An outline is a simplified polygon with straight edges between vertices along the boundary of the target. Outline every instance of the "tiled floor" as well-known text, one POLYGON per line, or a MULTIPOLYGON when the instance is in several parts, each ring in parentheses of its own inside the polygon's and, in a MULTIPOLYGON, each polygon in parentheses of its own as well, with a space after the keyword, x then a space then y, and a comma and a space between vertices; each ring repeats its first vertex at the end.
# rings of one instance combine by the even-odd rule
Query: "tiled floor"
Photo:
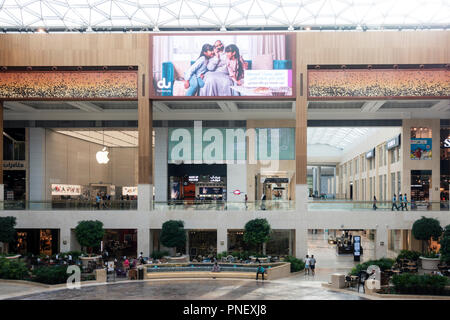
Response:
POLYGON ((229 280, 222 279, 188 280, 182 280, 170 280, 118 283, 105 285, 84 287, 79 290, 75 289, 71 290, 67 289, 24 296, 13 299, 34 300, 118 300, 135 300, 139 299, 160 300, 263 300, 363 300, 357 295, 330 291, 322 287, 319 282, 286 280, 280 281, 275 281, 229 280))

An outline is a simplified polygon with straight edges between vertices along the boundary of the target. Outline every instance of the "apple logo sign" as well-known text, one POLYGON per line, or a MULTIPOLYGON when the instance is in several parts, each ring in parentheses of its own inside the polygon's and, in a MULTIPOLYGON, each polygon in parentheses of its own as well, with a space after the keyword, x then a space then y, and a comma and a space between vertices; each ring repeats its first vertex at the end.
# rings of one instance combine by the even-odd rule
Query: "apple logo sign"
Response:
POLYGON ((98 163, 101 164, 107 164, 109 162, 108 153, 110 152, 106 151, 106 147, 105 147, 101 150, 103 151, 98 151, 96 154, 96 158, 98 163))

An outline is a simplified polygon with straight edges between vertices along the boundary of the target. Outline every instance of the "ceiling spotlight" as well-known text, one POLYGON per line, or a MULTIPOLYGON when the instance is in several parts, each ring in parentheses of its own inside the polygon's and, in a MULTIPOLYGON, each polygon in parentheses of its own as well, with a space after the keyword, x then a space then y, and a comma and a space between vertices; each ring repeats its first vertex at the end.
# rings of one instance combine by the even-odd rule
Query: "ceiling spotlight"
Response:
POLYGON ((319 70, 317 69, 320 69, 320 65, 316 65, 315 68, 315 69, 319 70))
POLYGON ((158 27, 159 26, 154 26, 153 31, 154 32, 159 32, 160 31, 158 27))
POLYGON ((83 67, 82 69, 82 66, 78 66, 77 69, 78 71, 82 71, 83 67))
POLYGON ((394 64, 393 67, 393 69, 397 69, 395 70, 399 69, 399 68, 398 64, 394 64))
POLYGON ((93 32, 93 30, 91 26, 88 26, 86 30, 86 32, 93 32))
POLYGON ((373 67, 370 63, 367 67, 370 71, 373 67))
POLYGON ((288 31, 294 31, 295 30, 293 26, 291 24, 288 28, 288 31))
POLYGON ((32 67, 31 66, 27 66, 26 70, 27 68, 27 71, 32 71, 32 67))
POLYGON ((422 64, 420 65, 419 66, 420 69, 424 69, 425 66, 422 64))
POLYGON ((38 28, 36 31, 36 32, 41 33, 45 33, 46 32, 44 28, 38 28))
POLYGON ((54 65, 51 69, 52 71, 56 71, 58 68, 55 66, 54 65))
POLYGON ((341 69, 345 70, 347 67, 346 65, 341 65, 341 69))
POLYGON ((226 25, 222 25, 222 27, 220 29, 221 32, 226 32, 227 30, 225 26, 226 25))
POLYGON ((7 69, 7 67, 6 66, 2 66, 1 70, 4 71, 8 70, 7 69))
POLYGON ((103 66, 102 69, 106 71, 107 69, 108 71, 108 67, 107 66, 103 66))
POLYGON ((308 26, 304 28, 306 31, 310 31, 312 29, 310 28, 312 27, 308 26))

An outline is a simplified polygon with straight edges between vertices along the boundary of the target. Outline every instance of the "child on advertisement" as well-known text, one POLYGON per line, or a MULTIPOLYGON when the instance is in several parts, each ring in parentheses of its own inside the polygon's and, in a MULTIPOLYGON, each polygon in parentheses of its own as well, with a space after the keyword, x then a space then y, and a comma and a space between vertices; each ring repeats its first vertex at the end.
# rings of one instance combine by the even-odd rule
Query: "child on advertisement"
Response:
POLYGON ((193 96, 197 93, 198 89, 204 86, 204 82, 203 79, 204 75, 207 70, 207 64, 208 60, 214 56, 214 47, 209 44, 204 44, 201 51, 200 55, 194 63, 190 67, 185 73, 184 77, 185 81, 184 85, 185 89, 188 89, 185 96, 193 96))

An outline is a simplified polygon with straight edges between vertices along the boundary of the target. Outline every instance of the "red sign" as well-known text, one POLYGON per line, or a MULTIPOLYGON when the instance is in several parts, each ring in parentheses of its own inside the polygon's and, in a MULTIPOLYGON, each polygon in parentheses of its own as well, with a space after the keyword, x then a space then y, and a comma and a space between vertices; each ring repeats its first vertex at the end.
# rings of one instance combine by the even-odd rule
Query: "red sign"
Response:
POLYGON ((238 195, 242 194, 241 193, 240 190, 235 190, 234 189, 233 194, 238 195))

